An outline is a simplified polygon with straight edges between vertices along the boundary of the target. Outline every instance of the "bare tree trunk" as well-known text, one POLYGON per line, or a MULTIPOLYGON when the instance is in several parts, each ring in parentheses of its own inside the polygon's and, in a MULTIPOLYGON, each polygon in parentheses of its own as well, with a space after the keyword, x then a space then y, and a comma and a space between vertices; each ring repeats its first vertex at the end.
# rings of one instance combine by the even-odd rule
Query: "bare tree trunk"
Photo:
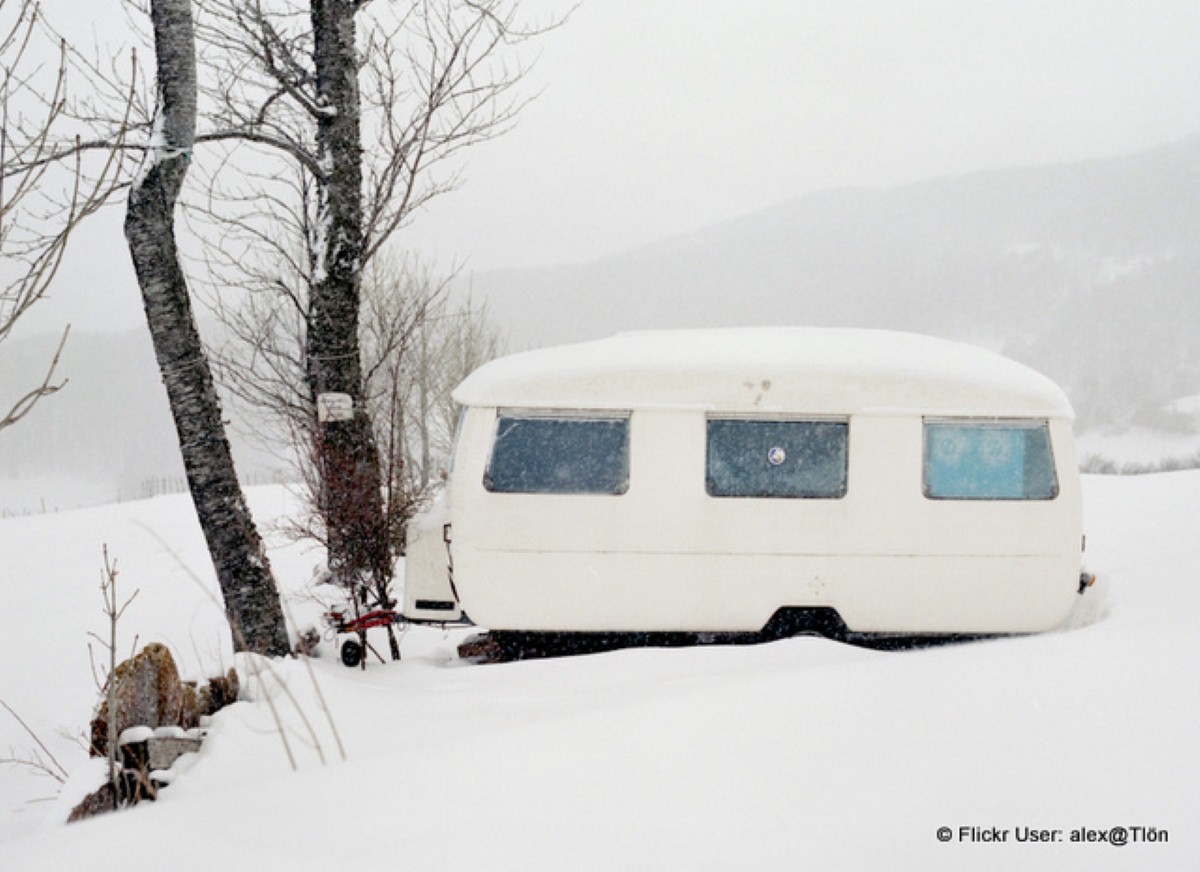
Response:
POLYGON ((187 283, 180 264, 174 235, 173 212, 191 155, 195 134, 196 94, 195 54, 190 0, 152 0, 151 11, 157 58, 158 107, 154 135, 143 169, 129 192, 125 233, 143 296, 147 321, 173 415, 193 501, 214 564, 237 648, 272 655, 286 655, 290 649, 278 593, 262 544, 237 479, 210 370, 193 317, 187 283))
POLYGON ((316 455, 321 475, 320 509, 325 525, 330 570, 338 581, 348 586, 373 583, 382 592, 391 578, 391 560, 382 500, 379 459, 364 398, 359 343, 360 274, 364 251, 362 195, 362 155, 355 16, 361 0, 311 0, 317 99, 319 187, 318 235, 307 327, 307 375, 314 400, 327 393, 344 393, 352 399, 353 409, 349 419, 317 421, 316 455))

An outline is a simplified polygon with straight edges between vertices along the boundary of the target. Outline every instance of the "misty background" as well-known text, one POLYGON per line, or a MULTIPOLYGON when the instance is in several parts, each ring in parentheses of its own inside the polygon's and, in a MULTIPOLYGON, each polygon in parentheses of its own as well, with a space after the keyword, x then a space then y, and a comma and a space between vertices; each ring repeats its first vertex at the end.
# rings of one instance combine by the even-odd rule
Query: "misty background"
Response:
MULTIPOLYGON (((458 269, 457 291, 485 304, 511 350, 641 328, 771 324, 847 325, 911 330, 984 344, 1040 369, 1063 384, 1076 407, 1081 433, 1112 434, 1138 429, 1196 440, 1200 370, 1193 338, 1200 323, 1200 99, 1200 5, 1189 1, 983 2, 850 0, 843 3, 589 0, 544 41, 524 87, 533 99, 511 132, 462 156, 462 189, 433 202, 400 236, 401 247, 444 273, 458 269)), ((116 203, 78 234, 51 296, 33 310, 0 354, 0 402, 39 378, 64 323, 73 328, 60 372, 71 382, 0 439, 0 512, 48 509, 147 495, 156 481, 181 476, 178 452, 120 228, 124 204, 116 203)), ((54 11, 80 38, 120 53, 126 40, 116 0, 59 0, 54 11)), ((229 405, 241 473, 253 482, 285 469, 286 446, 257 447, 237 434, 251 423, 229 405)), ((528 4, 532 16, 563 8, 545 0, 528 4)))

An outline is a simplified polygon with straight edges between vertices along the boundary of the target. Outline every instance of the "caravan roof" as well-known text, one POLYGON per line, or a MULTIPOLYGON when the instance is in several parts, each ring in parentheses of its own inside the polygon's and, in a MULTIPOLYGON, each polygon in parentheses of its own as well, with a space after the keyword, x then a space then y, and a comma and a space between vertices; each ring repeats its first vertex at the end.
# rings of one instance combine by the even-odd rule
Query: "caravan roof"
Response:
POLYGON ((453 394, 462 405, 528 408, 595 409, 681 408, 728 412, 806 414, 903 414, 1074 417, 1064 392, 1048 378, 999 354, 974 346, 909 333, 853 329, 772 327, 626 333, 607 339, 515 354, 486 364, 466 379, 453 394))

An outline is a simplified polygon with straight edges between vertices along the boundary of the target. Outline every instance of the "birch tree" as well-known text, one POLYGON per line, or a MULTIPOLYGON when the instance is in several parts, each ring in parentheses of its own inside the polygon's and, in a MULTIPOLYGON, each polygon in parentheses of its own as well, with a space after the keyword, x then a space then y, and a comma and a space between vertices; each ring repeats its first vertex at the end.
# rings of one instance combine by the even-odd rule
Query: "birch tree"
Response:
POLYGON ((361 0, 311 0, 316 157, 321 173, 317 180, 317 230, 305 351, 308 388, 319 404, 328 393, 347 395, 352 403, 348 417, 318 414, 315 451, 320 475, 319 506, 325 522, 330 571, 344 579, 366 572, 373 579, 391 578, 391 557, 383 508, 379 461, 365 404, 358 333, 360 300, 360 269, 365 254, 362 199, 362 143, 356 36, 356 16, 361 0))
MULTIPOLYGON (((519 27, 512 0, 425 0, 404 4, 369 4, 360 0, 309 0, 306 6, 281 0, 201 0, 203 41, 222 62, 207 91, 214 130, 198 138, 226 148, 209 179, 203 207, 193 213, 201 224, 218 220, 226 229, 207 254, 217 285, 250 294, 249 312, 268 313, 268 322, 241 321, 255 339, 240 349, 242 365, 289 377, 303 388, 295 403, 312 423, 303 429, 318 470, 316 497, 331 569, 346 586, 391 579, 388 512, 380 497, 384 479, 366 392, 361 343, 362 273, 421 206, 458 185, 452 159, 463 149, 504 132, 523 104, 515 89, 525 71, 510 51, 545 27, 519 27), (261 357, 263 330, 298 320, 301 334, 292 361, 261 357), (321 414, 321 399, 333 394, 349 398, 346 414, 321 414), (230 174, 232 166, 245 166, 246 173, 230 174)), ((220 307, 227 314, 238 305, 225 299, 220 307)))
MULTIPOLYGON (((449 394, 473 369, 501 353, 502 339, 482 306, 454 300, 447 292, 451 276, 442 276, 415 258, 397 258, 386 253, 371 260, 362 274, 359 334, 363 365, 363 401, 379 456, 383 515, 390 553, 403 554, 406 546, 405 523, 429 502, 442 480, 440 467, 448 458, 458 413, 449 394)), ((243 310, 225 312, 225 326, 237 336, 237 348, 216 357, 221 370, 219 377, 236 401, 267 413, 252 435, 265 447, 287 442, 311 448, 296 456, 296 466, 313 508, 322 485, 307 397, 307 388, 298 370, 303 345, 304 322, 290 306, 268 305, 279 301, 258 296, 243 310), (237 353, 244 350, 252 356, 252 365, 237 353)), ((325 544, 326 529, 318 513, 291 518, 292 532, 325 544)), ((390 576, 359 578, 374 604, 386 603, 390 576)))
POLYGON ((157 103, 153 131, 142 168, 130 188, 125 224, 125 234, 136 271, 156 355, 170 403, 193 501, 215 568, 237 648, 280 656, 290 650, 278 594, 265 551, 237 480, 210 369, 193 316, 187 283, 179 258, 174 229, 174 211, 194 148, 197 95, 191 0, 152 0, 150 9, 156 53, 157 103))

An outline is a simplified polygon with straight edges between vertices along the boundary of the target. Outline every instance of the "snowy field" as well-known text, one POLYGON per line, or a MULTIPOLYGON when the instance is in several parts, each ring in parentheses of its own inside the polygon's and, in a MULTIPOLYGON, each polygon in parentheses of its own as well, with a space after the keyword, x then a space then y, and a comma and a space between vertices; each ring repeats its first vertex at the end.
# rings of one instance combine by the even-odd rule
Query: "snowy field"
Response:
MULTIPOLYGON (((7 870, 526 869, 700 870, 763 869, 1195 869, 1200 867, 1200 553, 1200 471, 1129 478, 1085 477, 1088 565, 1101 579, 1064 630, 1046 635, 903 653, 874 652, 807 637, 753 647, 626 651, 557 660, 478 666, 454 659, 456 636, 422 628, 403 637, 404 661, 351 672, 327 655, 311 664, 346 748, 345 763, 300 662, 276 666, 313 727, 314 744, 285 694, 274 691, 299 768, 292 773, 260 684, 250 700, 218 713, 203 751, 179 761, 177 780, 156 803, 70 827, 61 823, 78 794, 92 787, 97 771, 70 736, 85 729, 95 697, 85 634, 102 629, 99 586, 103 542, 118 561, 123 591, 140 590, 122 629, 124 646, 165 641, 189 678, 225 666, 231 658, 219 610, 187 569, 212 584, 199 532, 185 496, 0 521, 1 697, 27 720, 74 776, 59 800, 28 802, 55 793, 56 785, 13 767, 0 767, 0 869, 7 870), (1073 835, 1090 830, 1110 841, 1071 842, 1073 835)), ((311 622, 320 608, 301 595, 318 555, 274 536, 273 561, 299 623, 311 622)), ((289 512, 291 499, 281 487, 253 490, 254 512, 265 522, 289 512)), ((0 749, 24 753, 33 742, 7 713, 0 711, 0 749)))

